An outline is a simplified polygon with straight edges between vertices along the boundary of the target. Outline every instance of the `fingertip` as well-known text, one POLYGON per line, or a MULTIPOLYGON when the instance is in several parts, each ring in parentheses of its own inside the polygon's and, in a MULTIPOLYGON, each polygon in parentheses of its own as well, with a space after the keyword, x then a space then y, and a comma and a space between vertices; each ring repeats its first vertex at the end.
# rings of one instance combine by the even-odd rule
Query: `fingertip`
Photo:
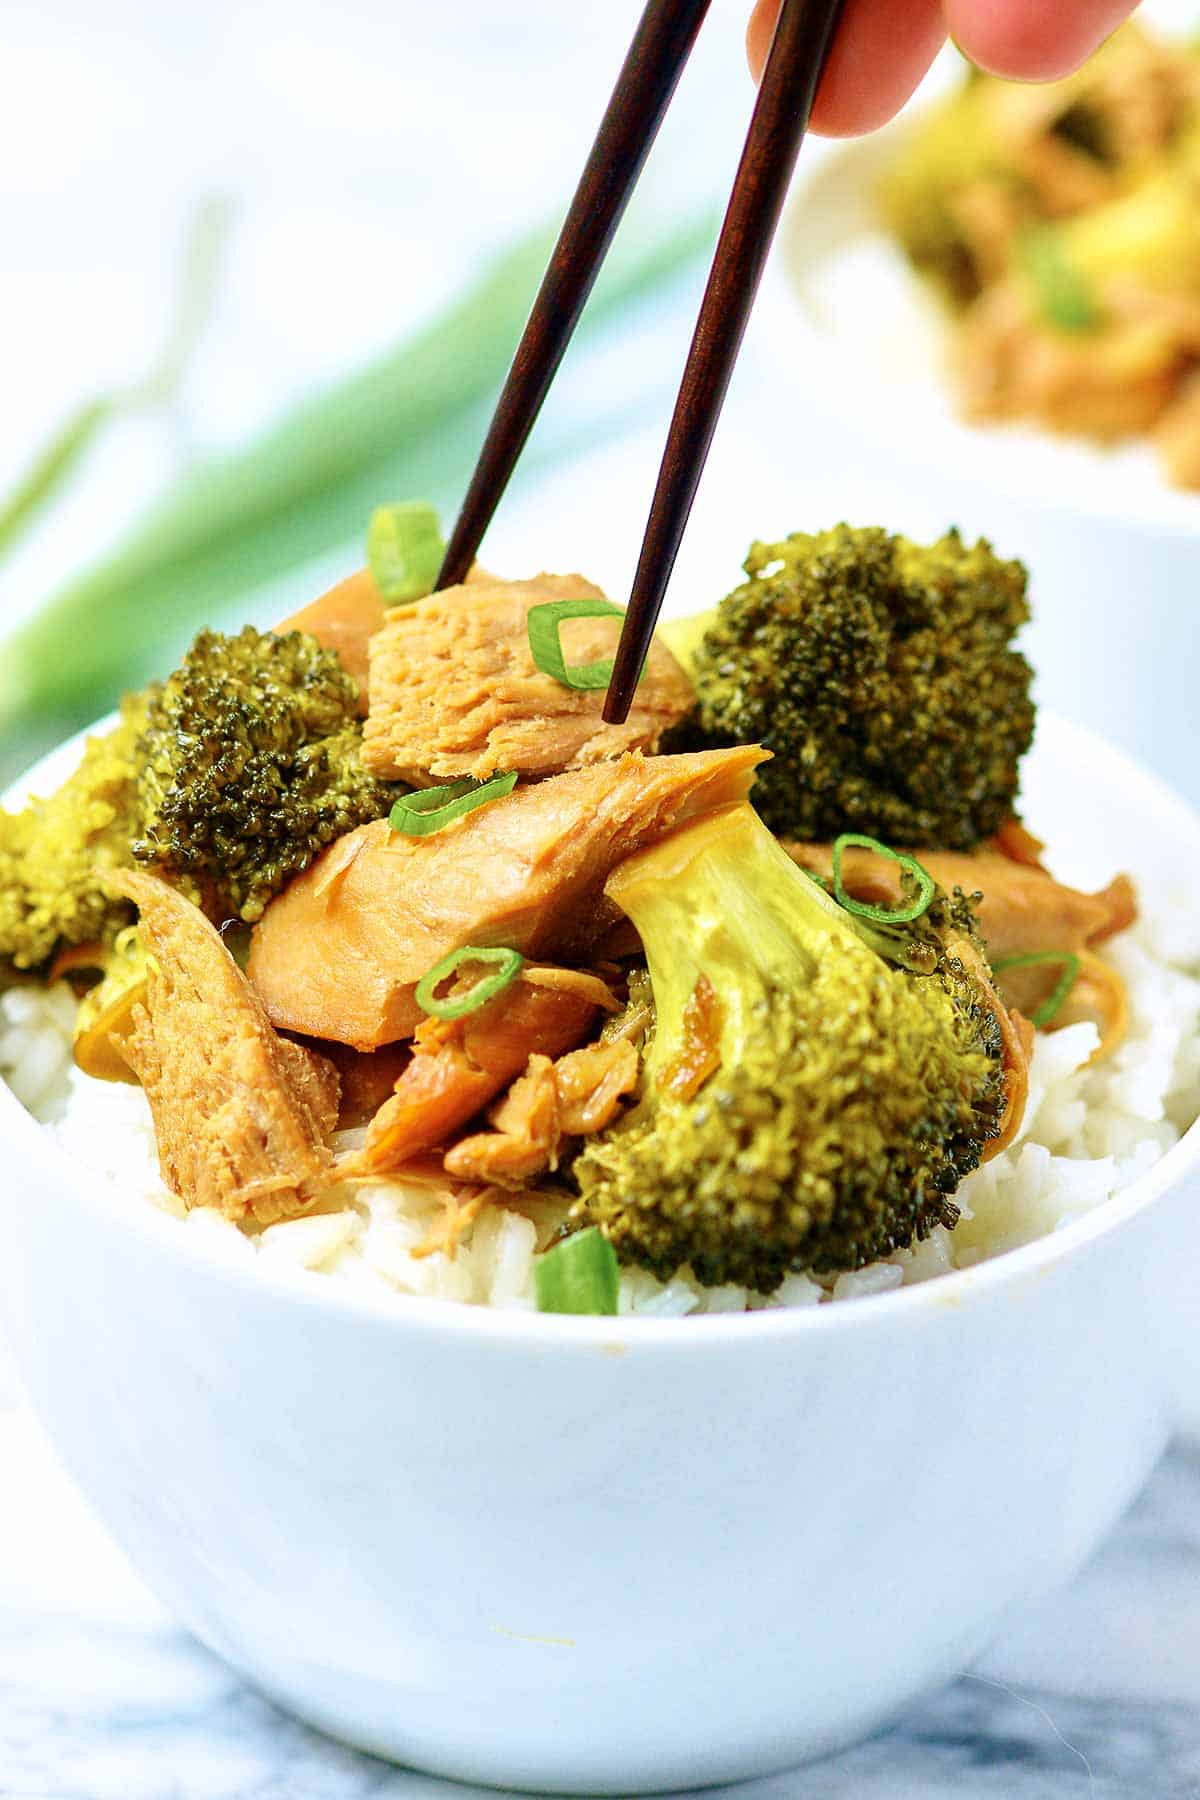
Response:
POLYGON ((746 52, 752 76, 756 82, 760 80, 770 46, 781 0, 757 0, 747 25, 746 38, 746 52))
POLYGON ((1079 0, 1053 8, 1033 7, 1025 0, 944 0, 948 28, 965 55, 976 65, 990 73, 1010 79, 1036 81, 1056 80, 1076 70, 1133 11, 1137 0, 1079 0))
MULTIPOLYGON (((911 97, 945 38, 939 0, 847 0, 838 33, 827 63, 810 119, 811 130, 825 136, 842 137, 867 133, 886 123, 911 97)), ((746 31, 747 56, 755 79, 759 79, 768 54, 779 9, 779 0, 757 0, 746 31)))
POLYGON ((898 113, 916 90, 945 40, 945 29, 939 0, 847 0, 842 22, 822 78, 810 121, 813 130, 823 135, 840 137, 859 135, 878 129, 898 113))

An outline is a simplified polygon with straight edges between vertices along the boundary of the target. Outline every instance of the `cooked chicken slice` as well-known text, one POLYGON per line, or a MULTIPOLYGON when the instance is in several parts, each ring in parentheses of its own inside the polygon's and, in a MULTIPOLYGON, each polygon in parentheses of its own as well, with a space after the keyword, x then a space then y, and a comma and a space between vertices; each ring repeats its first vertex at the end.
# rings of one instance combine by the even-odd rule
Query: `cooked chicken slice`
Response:
MULTIPOLYGON (((1078 951, 1101 942, 1132 923, 1137 915, 1136 899, 1130 878, 1120 874, 1104 889, 1091 895, 1061 884, 1045 871, 989 849, 969 854, 920 849, 915 854, 932 877, 948 892, 959 886, 965 893, 982 893, 977 920, 991 961, 1042 950, 1078 951)), ((842 874, 847 893, 865 902, 885 906, 900 904, 902 872, 898 864, 866 850, 851 847, 842 858, 842 874)), ((785 846, 798 864, 828 878, 833 866, 830 846, 790 843, 785 846)))
MULTIPOLYGON (((928 872, 947 891, 982 892, 977 919, 992 966, 1010 957, 1055 951, 1086 956, 1085 982, 1074 997, 1076 1004, 1055 1016, 1055 1026, 1096 1015, 1101 1029, 1105 1054, 1120 1041, 1129 1015, 1121 976, 1088 950, 1132 923, 1137 915, 1136 897, 1128 876, 1119 875, 1105 888, 1092 896, 1059 883, 1042 868, 990 849, 971 854, 922 850, 915 853, 928 872)), ((956 949, 997 996, 998 1016, 1005 1036, 1006 1059, 1015 1066, 1020 1059, 1008 1028, 1008 1007, 1026 1033, 1028 1015, 1035 1013, 1062 972, 1052 964, 1030 971, 1003 972, 998 981, 964 938, 954 939, 956 949)), ((854 847, 842 859, 843 884, 853 897, 875 905, 896 906, 901 898, 901 868, 893 861, 854 847)), ((829 846, 791 843, 785 847, 800 865, 829 878, 833 864, 829 846)), ((1000 1148, 1014 1135, 1013 1085, 1010 1078, 1009 1126, 1000 1148)), ((1033 854, 1037 842, 1025 834, 1016 841, 1023 854, 1033 854)), ((1025 1070, 1021 1098, 1029 1082, 1025 1070)))
MULTIPOLYGON (((604 598, 599 589, 579 576, 543 575, 528 581, 475 580, 389 612, 370 649, 370 709, 364 733, 363 762, 372 773, 421 786, 468 776, 480 779, 502 770, 540 777, 615 756, 628 749, 656 750, 666 729, 687 714, 695 698, 686 675, 665 645, 654 642, 627 721, 619 727, 602 722, 603 690, 568 687, 537 668, 528 645, 528 618, 531 608, 554 601, 604 598)), ((608 616, 563 621, 560 637, 568 666, 612 657, 622 620, 608 616)))
POLYGON ((629 1040, 602 1041, 573 1051, 553 1062, 546 1055, 531 1055, 525 1072, 490 1112, 493 1129, 464 1138, 446 1153, 443 1167, 454 1178, 514 1187, 556 1166, 563 1139, 603 1130, 615 1116, 623 1097, 633 1091, 638 1081, 639 1055, 629 1040))
POLYGON ((1044 871, 1043 854, 1046 846, 1017 817, 1010 815, 983 845, 982 850, 995 852, 1014 862, 1044 871))
POLYGON ((367 713, 368 645, 371 638, 384 624, 386 608, 370 570, 364 567, 280 623, 275 629, 280 634, 292 630, 306 631, 326 648, 335 652, 346 670, 358 682, 360 693, 360 712, 367 713))
POLYGON ((412 1034, 424 1016, 413 995, 419 978, 452 950, 469 945, 511 947, 531 957, 581 962, 618 915, 601 891, 611 869, 623 858, 695 815, 745 795, 764 751, 752 745, 651 759, 637 753, 569 772, 495 800, 434 835, 414 838, 392 832, 386 820, 372 822, 336 841, 270 905, 253 934, 248 971, 272 1021, 281 1029, 370 1049, 412 1034))
POLYGON ((522 978, 475 1012, 450 1022, 427 1017, 415 1035, 412 1058, 395 1083, 393 1092, 373 1118, 363 1147, 338 1165, 342 1176, 372 1175, 397 1169, 433 1146, 444 1143, 522 1071, 534 1051, 553 1057, 582 1041, 597 1015, 596 997, 586 991, 562 990, 522 978))
POLYGON ((190 1207, 214 1207, 232 1220, 267 1225, 303 1212, 331 1180, 331 1157, 326 1145, 338 1119, 338 1076, 326 1059, 275 1034, 257 997, 218 935, 199 909, 159 879, 139 871, 111 871, 106 883, 140 907, 140 931, 149 951, 145 1001, 134 1006, 128 1030, 117 1046, 142 1083, 153 1115, 161 1170, 166 1183, 190 1207))
MULTIPOLYGON (((1056 1030, 1085 1020, 1096 1024, 1101 1040, 1090 1060, 1094 1063, 1104 1059, 1123 1041, 1129 1028, 1130 1006, 1124 979, 1117 968, 1087 948, 1074 952, 1079 966, 1066 998, 1055 1009, 1045 1028, 1056 1030)), ((1065 971, 1065 961, 1052 960, 1045 963, 1003 969, 996 979, 1008 1007, 1017 1008, 1032 1020, 1037 1018, 1042 1007, 1051 1004, 1065 971)))

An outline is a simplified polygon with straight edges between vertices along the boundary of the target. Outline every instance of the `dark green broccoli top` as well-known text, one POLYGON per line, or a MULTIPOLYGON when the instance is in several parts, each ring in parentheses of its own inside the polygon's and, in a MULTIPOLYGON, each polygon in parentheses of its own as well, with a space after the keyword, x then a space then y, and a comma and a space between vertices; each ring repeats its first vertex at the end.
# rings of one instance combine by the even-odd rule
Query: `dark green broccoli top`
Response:
POLYGON ((138 799, 142 824, 132 854, 192 893, 212 916, 257 920, 272 897, 330 842, 364 822, 385 815, 400 789, 369 776, 359 761, 361 727, 357 714, 358 688, 334 654, 304 632, 262 633, 247 625, 236 637, 203 631, 175 673, 153 695, 140 748, 138 799))
POLYGON ((843 831, 865 832, 888 843, 969 849, 996 830, 1013 809, 1019 782, 1019 759, 1031 743, 1034 721, 1030 666, 1010 641, 1028 616, 1024 567, 998 559, 984 540, 969 548, 953 530, 928 548, 872 528, 839 527, 813 535, 795 533, 779 544, 754 543, 744 566, 750 579, 721 602, 697 643, 699 621, 685 621, 680 638, 698 693, 697 732, 702 743, 762 742, 775 756, 759 772, 752 800, 767 824, 780 834, 821 842, 843 831))

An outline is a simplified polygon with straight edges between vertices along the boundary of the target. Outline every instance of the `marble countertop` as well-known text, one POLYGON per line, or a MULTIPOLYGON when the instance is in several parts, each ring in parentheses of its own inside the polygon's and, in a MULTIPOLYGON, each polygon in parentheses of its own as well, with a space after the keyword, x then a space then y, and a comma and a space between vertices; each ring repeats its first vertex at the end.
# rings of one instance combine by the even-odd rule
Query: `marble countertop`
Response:
MULTIPOLYGON (((280 1713, 182 1632, 158 1606, 80 1499, 11 1381, 0 1400, 0 1791, 6 1800, 374 1800, 447 1800, 485 1793, 399 1770, 330 1742, 280 1713)), ((1011 1631, 973 1672, 925 1702, 890 1732, 828 1762, 722 1792, 746 1800, 1188 1800, 1200 1800, 1200 1450, 1178 1447, 1169 1454, 1114 1537, 1075 1581, 1011 1631)))

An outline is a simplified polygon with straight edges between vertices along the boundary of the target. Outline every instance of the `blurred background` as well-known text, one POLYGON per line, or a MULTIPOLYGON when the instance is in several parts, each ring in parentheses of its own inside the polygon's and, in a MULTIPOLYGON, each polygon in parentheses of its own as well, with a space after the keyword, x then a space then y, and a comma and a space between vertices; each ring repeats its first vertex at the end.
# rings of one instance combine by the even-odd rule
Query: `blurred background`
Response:
MULTIPOLYGON (((572 8, 546 0, 315 4, 108 6, 56 0, 7 6, 0 114, 5 405, 0 420, 0 777, 10 778, 59 738, 108 710, 122 689, 166 668, 202 623, 273 622, 361 561, 369 510, 382 501, 425 497, 453 516, 544 261, 642 5, 636 0, 572 8)), ((847 230, 844 150, 812 139, 803 150, 795 200, 744 350, 667 605, 676 612, 710 604, 733 584, 748 541, 851 519, 932 536, 954 522, 1030 562, 1036 621, 1030 639, 1043 701, 1099 726, 1200 798, 1192 719, 1197 666, 1189 599, 1200 573, 1194 494, 1128 521, 1123 463, 1038 463, 1034 452, 973 459, 891 376, 908 361, 890 326, 898 295, 877 264, 848 262, 822 302, 847 324, 839 341, 800 302, 806 248, 847 230)), ((741 45, 749 0, 716 0, 606 274, 485 547, 485 560, 503 574, 579 567, 621 599, 630 577, 712 242, 754 98, 741 45)), ((1193 0, 1150 0, 1169 27, 1194 22, 1193 0)))
MULTIPOLYGON (((0 621, 9 650, 0 678, 0 759, 11 774, 57 737, 110 706, 120 685, 161 667, 200 623, 245 616, 268 623, 359 561, 370 506, 412 494, 454 510, 546 254, 640 10, 640 0, 577 9, 537 0, 515 4, 288 4, 95 8, 60 0, 8 9, 0 126, 6 310, 0 493, 53 473, 56 492, 0 540, 0 621), (396 351, 426 326, 432 334, 424 368, 396 368, 396 351), (484 284, 469 318, 448 320, 448 309, 484 284), (328 398, 313 417, 289 416, 316 393, 328 398), (36 634, 12 632, 36 613, 53 622, 36 634)), ((622 238, 622 266, 562 376, 486 551, 500 569, 586 565, 618 590, 631 568, 713 233, 754 97, 742 50, 746 0, 717 0, 622 238)), ((749 371, 739 383, 711 489, 756 456, 759 415, 749 371)), ((721 574, 704 569, 706 597, 733 572, 759 515, 723 497, 721 574)))

